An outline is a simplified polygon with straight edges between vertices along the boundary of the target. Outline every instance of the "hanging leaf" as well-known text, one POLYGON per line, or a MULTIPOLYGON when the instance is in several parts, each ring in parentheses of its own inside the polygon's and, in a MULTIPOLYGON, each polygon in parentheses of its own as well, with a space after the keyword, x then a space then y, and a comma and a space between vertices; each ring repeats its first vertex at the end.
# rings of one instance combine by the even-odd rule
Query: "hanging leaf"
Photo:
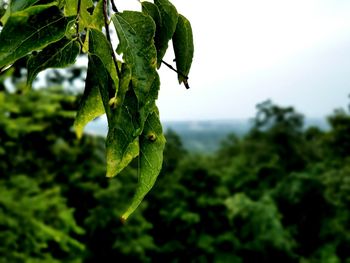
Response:
MULTIPOLYGON (((111 47, 106 38, 100 31, 93 29, 89 29, 89 61, 95 65, 94 67, 95 71, 91 71, 91 74, 97 74, 98 89, 101 97, 105 112, 107 116, 108 124, 109 128, 108 130, 108 134, 111 132, 112 121, 113 115, 112 109, 115 108, 110 105, 111 100, 115 100, 115 97, 119 89, 119 81, 113 61, 111 54, 111 47)), ((113 140, 109 140, 110 135, 107 134, 106 145, 107 173, 108 177, 111 169, 109 164, 114 162, 110 160, 113 160, 119 158, 109 153, 111 148, 115 147, 115 144, 113 140)))
POLYGON ((130 70, 126 64, 123 63, 117 96, 110 100, 111 113, 108 119, 109 128, 106 141, 107 177, 113 177, 122 171, 139 153, 138 136, 135 135, 135 131, 139 125, 137 115, 138 117, 137 106, 137 99, 133 90, 129 88, 131 78, 131 74, 130 70))
POLYGON ((171 39, 175 31, 177 23, 178 18, 178 14, 176 8, 167 0, 154 0, 154 4, 157 6, 160 13, 161 22, 157 29, 155 40, 157 49, 157 65, 159 69, 159 67, 168 47, 168 43, 171 39))
POLYGON ((192 29, 189 21, 183 16, 179 14, 179 17, 177 25, 176 30, 173 37, 173 46, 175 54, 177 70, 179 71, 178 78, 180 85, 183 81, 188 87, 187 78, 184 76, 188 76, 191 66, 193 57, 194 49, 192 29))
POLYGON ((138 137, 135 133, 135 131, 140 124, 138 122, 137 99, 133 89, 128 89, 128 90, 125 96, 124 103, 112 113, 112 117, 108 119, 109 124, 109 128, 106 141, 107 174, 107 177, 113 177, 122 171, 139 153, 139 146, 138 137))
POLYGON ((112 59, 110 46, 105 36, 100 32, 91 28, 89 38, 89 53, 94 55, 93 60, 96 65, 94 74, 98 74, 99 82, 99 88, 107 117, 109 127, 106 142, 107 176, 113 177, 125 168, 138 154, 138 141, 134 131, 140 126, 138 120, 138 102, 135 94, 132 90, 127 93, 131 79, 131 73, 130 68, 123 66, 121 73, 121 79, 118 81, 114 64, 112 59), (110 85, 113 80, 117 89, 112 89, 110 85))
POLYGON ((78 110, 74 124, 74 129, 76 133, 78 138, 81 138, 83 133, 84 128, 88 123, 101 115, 105 113, 105 111, 101 96, 100 89, 104 86, 108 85, 108 77, 106 71, 103 66, 101 62, 98 58, 94 58, 94 56, 90 56, 88 66, 87 75, 85 83, 85 87, 83 96, 81 100, 79 110, 78 110))
POLYGON ((158 94, 159 84, 159 78, 156 69, 156 50, 153 39, 155 32, 155 25, 153 20, 149 16, 138 12, 126 11, 120 14, 116 14, 112 17, 120 42, 117 49, 118 54, 123 54, 123 58, 126 64, 130 65, 131 75, 131 83, 137 98, 138 102, 137 106, 139 110, 144 112, 144 114, 140 115, 140 126, 137 131, 138 135, 141 134, 144 123, 148 115, 152 109, 149 105, 153 104, 158 94))
POLYGON ((150 191, 154 184, 161 169, 163 160, 163 152, 165 145, 165 138, 162 131, 162 127, 160 122, 159 117, 156 111, 155 111, 149 115, 145 124, 144 130, 140 138, 140 171, 137 188, 134 196, 130 206, 122 216, 122 220, 125 221, 136 209, 142 201, 146 194, 150 191))
POLYGON ((118 78, 115 66, 113 62, 113 59, 111 55, 113 51, 105 35, 100 31, 96 29, 92 28, 88 29, 89 35, 89 54, 93 54, 100 58, 101 62, 102 62, 105 69, 109 72, 111 80, 112 79, 113 80, 115 92, 117 92, 118 86, 118 78))
POLYGON ((65 34, 67 24, 73 18, 67 18, 63 16, 57 6, 47 5, 42 5, 38 6, 34 6, 25 10, 11 14, 0 34, 0 68, 4 67, 25 56, 29 53, 35 50, 40 50, 50 44, 63 38, 65 34))
POLYGON ((160 12, 158 8, 155 4, 150 2, 144 1, 145 2, 141 2, 142 8, 142 12, 152 17, 156 25, 156 29, 155 42, 158 43, 157 37, 159 37, 157 32, 159 31, 159 27, 161 24, 161 17, 160 12))
POLYGON ((60 68, 67 67, 71 65, 75 62, 78 55, 80 51, 80 46, 76 41, 65 39, 59 41, 48 46, 36 55, 31 57, 28 61, 27 66, 28 71, 27 86, 31 87, 33 81, 39 72, 49 68, 60 68))
POLYGON ((156 30, 154 38, 156 48, 157 52, 157 67, 161 66, 160 65, 161 59, 162 57, 160 53, 161 46, 162 46, 160 37, 161 35, 162 26, 162 21, 160 12, 157 6, 155 4, 146 1, 141 3, 142 5, 142 12, 152 17, 156 25, 156 30))

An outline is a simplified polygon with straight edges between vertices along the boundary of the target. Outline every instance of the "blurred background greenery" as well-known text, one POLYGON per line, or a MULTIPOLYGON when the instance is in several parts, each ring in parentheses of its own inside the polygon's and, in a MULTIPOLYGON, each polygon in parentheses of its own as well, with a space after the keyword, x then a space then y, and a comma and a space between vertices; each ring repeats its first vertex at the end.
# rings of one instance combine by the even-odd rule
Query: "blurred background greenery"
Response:
POLYGON ((105 173, 104 138, 87 134, 79 142, 71 129, 80 96, 60 87, 61 83, 72 83, 83 76, 83 70, 75 68, 63 73, 52 71, 46 75, 46 88, 23 94, 22 89, 25 78, 25 59, 16 63, 13 69, 0 76, 0 262, 238 262, 268 262, 333 263, 350 262, 350 116, 347 110, 337 110, 328 117, 329 129, 310 126, 305 129, 303 116, 292 107, 282 107, 267 101, 257 105, 257 113, 249 130, 243 135, 229 134, 212 154, 189 150, 176 132, 168 129, 163 169, 154 188, 134 215, 123 225, 118 219, 131 198, 137 179, 137 161, 116 178, 107 180, 105 173))

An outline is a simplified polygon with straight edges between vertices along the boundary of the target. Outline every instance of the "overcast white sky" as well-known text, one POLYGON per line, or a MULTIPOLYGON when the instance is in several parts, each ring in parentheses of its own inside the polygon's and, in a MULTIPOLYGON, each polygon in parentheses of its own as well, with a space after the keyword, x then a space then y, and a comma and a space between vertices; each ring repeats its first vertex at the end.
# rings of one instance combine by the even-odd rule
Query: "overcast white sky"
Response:
MULTIPOLYGON (((194 32, 195 54, 190 75, 190 91, 178 85, 176 75, 163 66, 160 72, 162 85, 158 102, 162 120, 209 120, 254 117, 256 104, 269 98, 281 105, 292 105, 309 117, 321 117, 331 113, 334 108, 346 107, 349 101, 348 96, 350 92, 350 0, 218 0, 214 1, 184 0, 171 0, 177 9, 190 20, 194 32)), ((136 0, 118 0, 118 7, 137 9, 139 4, 136 0)), ((172 61, 174 53, 168 52, 165 60, 172 61)))

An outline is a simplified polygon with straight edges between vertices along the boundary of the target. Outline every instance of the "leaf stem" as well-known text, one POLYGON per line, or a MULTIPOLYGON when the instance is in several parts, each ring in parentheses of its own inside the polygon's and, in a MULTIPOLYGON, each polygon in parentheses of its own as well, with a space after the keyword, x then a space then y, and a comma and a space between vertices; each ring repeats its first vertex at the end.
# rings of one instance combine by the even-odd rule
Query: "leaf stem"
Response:
POLYGON ((80 29, 79 22, 80 18, 81 4, 81 0, 78 0, 77 7, 77 13, 75 22, 76 28, 76 38, 81 47, 82 48, 84 44, 83 43, 80 36, 80 31, 79 33, 80 29))
POLYGON ((173 66, 169 64, 163 60, 161 62, 167 66, 169 68, 178 74, 182 76, 185 80, 183 81, 186 88, 187 89, 189 89, 190 88, 187 80, 188 80, 188 76, 187 76, 173 67, 173 66))
POLYGON ((116 69, 117 75, 119 79, 121 78, 121 74, 119 69, 117 61, 113 48, 111 41, 111 39, 109 29, 108 21, 107 6, 107 0, 103 0, 103 9, 104 21, 106 32, 106 36, 111 48, 111 54, 113 59, 114 65, 116 69))

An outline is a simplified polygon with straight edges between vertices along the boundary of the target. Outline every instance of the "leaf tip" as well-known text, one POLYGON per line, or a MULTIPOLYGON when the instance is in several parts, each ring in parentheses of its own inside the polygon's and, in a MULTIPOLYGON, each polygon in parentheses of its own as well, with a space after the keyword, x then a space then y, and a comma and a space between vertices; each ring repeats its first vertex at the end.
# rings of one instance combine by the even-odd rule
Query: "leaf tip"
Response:
POLYGON ((107 167, 106 177, 109 178, 113 178, 115 175, 116 174, 112 173, 107 167))
POLYGON ((124 211, 124 213, 121 217, 120 219, 123 224, 125 224, 128 219, 133 212, 134 212, 136 208, 129 207, 125 213, 124 211))
POLYGON ((127 216, 123 215, 120 217, 120 220, 123 225, 127 223, 126 222, 128 218, 127 216))
POLYGON ((107 161, 106 173, 106 177, 108 178, 112 178, 119 174, 120 173, 122 169, 117 167, 116 166, 112 164, 107 161))
POLYGON ((83 134, 83 130, 80 126, 75 123, 74 122, 73 127, 74 131, 78 140, 80 140, 82 138, 83 134))

